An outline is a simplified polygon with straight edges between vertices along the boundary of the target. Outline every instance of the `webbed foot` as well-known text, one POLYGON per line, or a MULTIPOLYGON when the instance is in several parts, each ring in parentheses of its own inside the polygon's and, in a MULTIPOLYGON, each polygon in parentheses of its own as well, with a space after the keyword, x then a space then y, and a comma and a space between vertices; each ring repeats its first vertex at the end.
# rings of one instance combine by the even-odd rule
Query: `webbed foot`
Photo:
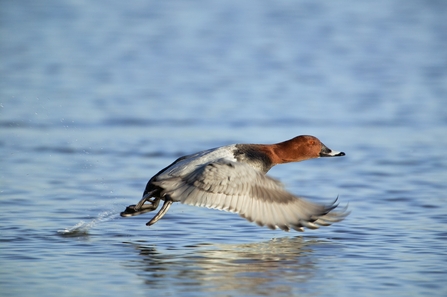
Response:
POLYGON ((150 197, 149 195, 145 195, 139 202, 137 205, 130 205, 122 212, 119 214, 123 217, 135 216, 138 215, 153 211, 157 209, 160 201, 160 198, 156 197, 150 197), (144 203, 149 202, 146 204, 144 203))

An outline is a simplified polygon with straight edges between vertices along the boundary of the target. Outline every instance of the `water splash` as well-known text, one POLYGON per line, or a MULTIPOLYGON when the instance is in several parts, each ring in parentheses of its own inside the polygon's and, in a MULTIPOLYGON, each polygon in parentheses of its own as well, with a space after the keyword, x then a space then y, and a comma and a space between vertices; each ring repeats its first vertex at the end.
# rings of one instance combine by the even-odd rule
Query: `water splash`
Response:
POLYGON ((93 228, 100 223, 109 221, 118 217, 119 213, 112 211, 105 211, 98 214, 98 216, 90 221, 86 222, 82 220, 72 227, 57 231, 61 236, 72 237, 80 237, 89 235, 89 230, 93 228))

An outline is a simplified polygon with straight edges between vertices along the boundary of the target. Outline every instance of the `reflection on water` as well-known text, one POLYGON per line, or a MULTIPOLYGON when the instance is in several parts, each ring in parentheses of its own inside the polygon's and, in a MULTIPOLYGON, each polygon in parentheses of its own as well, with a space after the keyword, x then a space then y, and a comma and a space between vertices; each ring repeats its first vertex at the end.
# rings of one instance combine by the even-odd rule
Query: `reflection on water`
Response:
POLYGON ((156 246, 139 243, 128 243, 139 252, 140 259, 126 263, 125 265, 134 269, 138 269, 137 273, 151 289, 162 289, 166 290, 171 286, 183 286, 185 291, 196 290, 200 288, 205 292, 223 292, 236 291, 240 294, 273 295, 277 293, 293 292, 294 288, 290 284, 304 283, 316 276, 318 268, 318 260, 313 255, 313 248, 318 245, 328 245, 333 246, 330 241, 315 239, 305 239, 301 237, 273 239, 266 242, 243 244, 201 244, 194 246, 187 246, 164 252, 158 251, 156 246))

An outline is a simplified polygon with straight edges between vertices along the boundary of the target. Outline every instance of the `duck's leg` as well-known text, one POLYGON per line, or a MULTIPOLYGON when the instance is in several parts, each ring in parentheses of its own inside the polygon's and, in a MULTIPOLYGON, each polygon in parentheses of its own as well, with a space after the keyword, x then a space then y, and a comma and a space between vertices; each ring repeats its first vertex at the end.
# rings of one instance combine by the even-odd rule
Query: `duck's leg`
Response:
POLYGON ((131 205, 127 207, 126 207, 125 211, 124 211, 119 214, 123 217, 126 217, 139 215, 147 212, 154 211, 158 206, 160 201, 160 197, 151 197, 151 195, 156 191, 152 191, 143 196, 143 198, 139 201, 137 205, 131 205), (146 205, 145 202, 150 202, 146 205))
POLYGON ((151 191, 145 194, 142 198, 137 204, 135 207, 135 208, 137 211, 142 208, 145 202, 147 201, 153 205, 156 203, 154 210, 158 207, 158 205, 160 198, 154 197, 151 196, 157 191, 153 190, 155 191, 151 191), (152 198, 154 198, 153 200, 149 200, 152 198))
POLYGON ((164 216, 172 204, 173 202, 170 198, 166 196, 165 199, 164 203, 162 207, 158 213, 145 225, 150 226, 154 224, 164 216))

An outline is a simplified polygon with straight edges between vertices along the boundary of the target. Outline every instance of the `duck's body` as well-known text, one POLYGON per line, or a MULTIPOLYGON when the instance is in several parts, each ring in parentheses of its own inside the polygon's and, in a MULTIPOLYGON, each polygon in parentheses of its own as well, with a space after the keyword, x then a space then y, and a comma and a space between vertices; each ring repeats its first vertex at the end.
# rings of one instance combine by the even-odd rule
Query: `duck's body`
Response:
POLYGON ((344 156, 343 152, 332 151, 313 136, 299 136, 290 140, 272 145, 250 144, 235 144, 207 150, 179 158, 170 165, 159 172, 153 177, 148 182, 142 198, 138 204, 129 206, 121 215, 125 217, 137 215, 155 210, 158 206, 160 199, 165 201, 161 211, 146 225, 151 225, 158 221, 167 211, 173 202, 180 202, 186 204, 236 212, 248 220, 256 222, 259 226, 267 226, 272 229, 278 228, 287 231, 291 228, 302 232, 304 227, 315 229, 320 225, 328 225, 342 220, 348 214, 344 212, 338 213, 332 211, 337 205, 323 205, 310 202, 295 196, 285 190, 281 183, 265 175, 273 166, 282 163, 302 161, 310 158, 344 156))

